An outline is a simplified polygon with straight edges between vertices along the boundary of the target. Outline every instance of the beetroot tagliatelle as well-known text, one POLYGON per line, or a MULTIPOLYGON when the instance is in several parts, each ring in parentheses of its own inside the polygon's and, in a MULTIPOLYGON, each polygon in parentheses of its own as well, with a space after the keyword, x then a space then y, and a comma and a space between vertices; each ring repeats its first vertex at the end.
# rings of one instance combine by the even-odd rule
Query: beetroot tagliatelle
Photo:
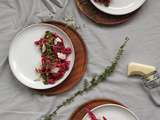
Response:
POLYGON ((110 0, 95 0, 93 1, 106 5, 104 6, 109 6, 110 2, 112 1, 110 0))
POLYGON ((46 31, 44 37, 39 40, 35 41, 35 45, 40 48, 41 54, 41 63, 40 67, 39 67, 35 69, 37 73, 39 73, 41 78, 42 78, 44 84, 53 84, 58 80, 62 78, 67 70, 69 69, 70 61, 67 60, 68 56, 70 55, 72 51, 71 48, 66 48, 64 44, 63 38, 57 34, 49 31, 46 31))
MULTIPOLYGON (((99 120, 101 119, 97 119, 96 115, 89 109, 87 108, 85 108, 86 111, 89 116, 90 120, 99 120)), ((108 119, 104 116, 103 115, 103 120, 107 120, 108 119)))

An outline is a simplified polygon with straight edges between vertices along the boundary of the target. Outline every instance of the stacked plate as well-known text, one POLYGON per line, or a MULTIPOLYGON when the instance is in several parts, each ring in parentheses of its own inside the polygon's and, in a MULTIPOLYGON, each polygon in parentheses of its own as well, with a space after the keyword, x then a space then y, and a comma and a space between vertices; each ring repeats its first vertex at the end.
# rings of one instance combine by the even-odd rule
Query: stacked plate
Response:
POLYGON ((35 89, 47 89, 52 88, 62 83, 67 77, 70 73, 72 69, 74 64, 75 56, 74 48, 72 44, 72 42, 66 33, 59 28, 53 25, 42 23, 38 23, 40 24, 34 24, 25 28, 18 33, 15 37, 10 47, 9 56, 9 62, 11 69, 13 73, 17 79, 19 81, 26 86, 35 89), (40 51, 37 48, 34 43, 37 39, 38 40, 43 37, 46 31, 49 31, 57 33, 60 36, 64 39, 64 43, 65 47, 67 47, 71 48, 72 52, 67 59, 70 63, 69 69, 64 75, 61 79, 57 80, 54 84, 45 84, 41 81, 37 81, 35 80, 39 77, 38 76, 35 71, 35 67, 36 69, 37 65, 40 65, 41 55, 40 51))
POLYGON ((108 99, 94 99, 96 100, 92 100, 82 105, 78 108, 75 111, 72 115, 70 119, 71 120, 102 120, 139 120, 139 119, 130 109, 126 107, 122 104, 114 100, 108 99))
POLYGON ((138 8, 139 8, 144 4, 146 0, 76 0, 76 4, 78 8, 80 11, 81 12, 91 20, 94 22, 98 24, 105 25, 116 25, 127 22, 130 19, 139 11, 138 8))
POLYGON ((97 2, 95 2, 99 0, 90 0, 91 2, 96 8, 105 13, 113 15, 123 15, 128 14, 136 10, 142 6, 145 2, 147 0, 111 0, 109 6, 105 6, 104 4, 97 2))
MULTIPOLYGON (((127 108, 120 105, 114 104, 104 104, 99 106, 98 106, 92 109, 91 112, 95 115, 98 120, 106 120, 102 117, 105 117, 106 119, 107 120, 139 120, 137 116, 130 110, 127 108)), ((88 114, 86 114, 83 118, 82 120, 92 120, 88 114)))

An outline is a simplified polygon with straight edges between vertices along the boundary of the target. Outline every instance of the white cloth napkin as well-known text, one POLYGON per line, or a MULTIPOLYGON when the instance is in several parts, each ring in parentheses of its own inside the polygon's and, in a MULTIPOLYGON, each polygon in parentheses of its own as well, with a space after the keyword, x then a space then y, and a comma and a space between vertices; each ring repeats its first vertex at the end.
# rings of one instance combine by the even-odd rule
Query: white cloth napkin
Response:
MULTIPOLYGON (((81 26, 86 25, 78 30, 80 35, 82 36, 87 47, 88 55, 88 65, 86 73, 84 79, 88 78, 90 80, 92 75, 99 73, 103 70, 106 65, 110 65, 110 61, 114 56, 117 49, 124 40, 125 36, 129 36, 130 38, 123 56, 120 61, 115 73, 105 82, 101 84, 92 91, 87 93, 84 95, 79 97, 71 104, 67 106, 60 110, 56 119, 57 120, 69 120, 71 115, 79 106, 88 101, 99 98, 107 98, 116 100, 122 103, 128 107, 142 120, 160 120, 160 111, 159 107, 155 106, 146 93, 139 84, 140 83, 139 79, 133 78, 127 78, 126 74, 127 70, 127 64, 131 61, 147 64, 151 64, 159 67, 160 59, 159 49, 160 47, 160 23, 159 25, 160 17, 159 12, 160 4, 159 0, 149 0, 131 20, 126 23, 119 26, 108 27, 95 24, 82 14, 80 14, 75 4, 75 0, 71 0, 63 12, 62 13, 60 8, 56 7, 55 19, 65 16, 73 16, 77 24, 81 26)), ((70 91, 63 94, 50 97, 42 96, 35 94, 29 89, 23 85, 18 82, 12 74, 9 68, 8 61, 6 61, 0 74, 0 119, 5 120, 39 120, 39 118, 50 110, 54 110, 62 101, 72 95, 72 94, 83 86, 83 80, 75 87, 70 91)), ((0 0, 0 59, 2 60, 3 56, 7 54, 8 52, 9 45, 17 31, 27 25, 34 23, 33 21, 39 21, 39 18, 34 16, 43 11, 47 11, 47 9, 40 0, 0 0)))

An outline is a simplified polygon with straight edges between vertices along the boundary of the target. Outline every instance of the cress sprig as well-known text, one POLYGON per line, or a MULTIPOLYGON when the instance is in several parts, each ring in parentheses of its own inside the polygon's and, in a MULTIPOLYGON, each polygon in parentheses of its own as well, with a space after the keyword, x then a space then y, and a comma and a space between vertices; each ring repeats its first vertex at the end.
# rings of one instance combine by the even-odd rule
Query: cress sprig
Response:
POLYGON ((92 80, 90 82, 86 81, 85 80, 83 88, 74 93, 73 95, 66 99, 59 105, 56 108, 52 113, 48 114, 47 113, 44 117, 44 120, 53 120, 55 116, 56 116, 58 111, 65 106, 68 105, 73 102, 75 98, 85 93, 85 92, 89 92, 90 91, 98 85, 103 82, 114 72, 119 61, 124 51, 124 47, 125 47, 129 39, 127 36, 124 42, 120 47, 113 60, 111 65, 106 67, 104 71, 99 75, 95 76, 93 76, 92 80))

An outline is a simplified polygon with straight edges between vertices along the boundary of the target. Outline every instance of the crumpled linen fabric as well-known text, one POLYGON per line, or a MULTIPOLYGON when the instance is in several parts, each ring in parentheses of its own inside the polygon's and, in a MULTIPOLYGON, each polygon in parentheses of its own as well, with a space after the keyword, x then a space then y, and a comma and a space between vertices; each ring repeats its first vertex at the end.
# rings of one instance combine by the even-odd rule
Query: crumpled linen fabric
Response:
POLYGON ((126 23, 116 26, 108 27, 104 26, 100 26, 92 22, 77 10, 74 0, 70 0, 66 7, 62 10, 58 10, 56 14, 52 17, 46 18, 50 13, 40 0, 0 0, 0 43, 0 83, 0 119, 5 120, 39 120, 41 116, 54 110, 56 106, 60 104, 63 100, 73 94, 77 90, 81 88, 85 79, 90 80, 92 76, 101 72, 106 66, 111 64, 111 61, 120 45, 122 44, 126 36, 130 38, 122 58, 115 72, 107 81, 100 85, 90 92, 77 98, 73 103, 60 110, 55 120, 68 120, 74 110, 87 101, 99 98, 107 98, 116 100, 129 107, 132 111, 136 113, 140 120, 160 120, 160 108, 154 104, 147 93, 142 86, 140 79, 127 77, 127 64, 132 61, 156 66, 159 70, 160 66, 160 55, 159 51, 160 47, 160 19, 159 10, 160 4, 159 0, 147 1, 144 5, 134 17, 126 23), (26 26, 31 24, 40 22, 46 20, 50 20, 54 19, 63 21, 63 17, 73 16, 77 25, 81 28, 77 30, 84 40, 86 44, 88 52, 88 65, 86 73, 81 82, 71 90, 63 94, 49 97, 37 94, 17 81, 10 70, 8 62, 5 58, 8 55, 9 47, 16 33, 26 26))

